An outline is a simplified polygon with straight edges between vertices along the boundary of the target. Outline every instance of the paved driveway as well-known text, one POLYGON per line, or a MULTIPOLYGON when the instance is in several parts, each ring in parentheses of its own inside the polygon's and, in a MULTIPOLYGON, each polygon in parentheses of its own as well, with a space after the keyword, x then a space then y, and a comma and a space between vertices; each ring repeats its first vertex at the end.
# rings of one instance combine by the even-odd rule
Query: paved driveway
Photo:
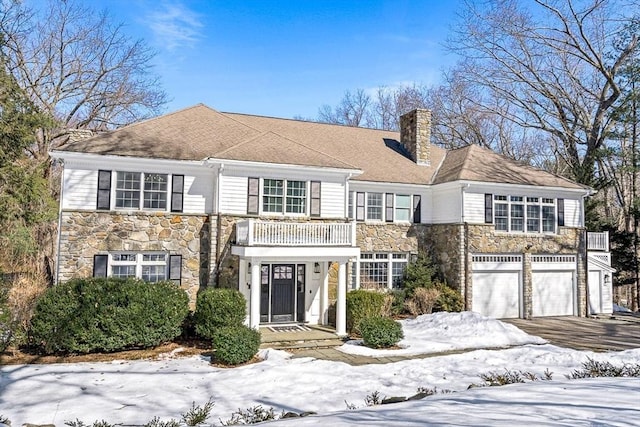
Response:
POLYGON ((640 318, 630 318, 623 320, 617 318, 607 319, 568 317, 543 317, 530 320, 518 319, 508 319, 502 320, 514 325, 532 335, 540 336, 555 345, 580 350, 605 351, 618 351, 636 348, 640 348, 640 318))

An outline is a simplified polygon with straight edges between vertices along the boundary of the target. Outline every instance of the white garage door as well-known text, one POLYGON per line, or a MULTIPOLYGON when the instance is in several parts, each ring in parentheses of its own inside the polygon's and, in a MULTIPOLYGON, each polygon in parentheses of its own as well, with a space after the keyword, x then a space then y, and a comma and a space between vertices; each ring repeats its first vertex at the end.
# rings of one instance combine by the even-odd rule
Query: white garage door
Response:
POLYGON ((532 315, 537 317, 546 316, 562 316, 574 314, 575 299, 575 287, 576 257, 572 255, 564 256, 546 256, 534 255, 532 259, 532 315))
POLYGON ((522 255, 500 255, 478 254, 472 256, 472 310, 488 317, 501 318, 516 318, 520 316, 521 309, 522 269, 522 255))
POLYGON ((520 272, 514 271, 506 271, 490 272, 474 272, 472 276, 473 283, 472 302, 473 311, 489 317, 500 318, 517 318, 520 314, 520 272))

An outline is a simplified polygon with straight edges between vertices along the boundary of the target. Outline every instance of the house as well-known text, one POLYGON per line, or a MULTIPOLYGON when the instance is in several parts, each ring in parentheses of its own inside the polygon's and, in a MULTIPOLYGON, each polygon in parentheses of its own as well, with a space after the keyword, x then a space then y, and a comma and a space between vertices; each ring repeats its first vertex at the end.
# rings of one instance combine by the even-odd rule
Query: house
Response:
POLYGON ((360 286, 398 287, 406 264, 422 249, 433 253, 448 283, 461 292, 467 309, 498 318, 589 314, 610 311, 610 265, 607 236, 585 232, 583 205, 591 190, 561 177, 517 163, 475 145, 449 151, 430 144, 430 111, 417 109, 401 117, 401 132, 394 132, 233 113, 222 113, 203 104, 88 138, 72 140, 51 154, 63 163, 57 271, 58 282, 81 276, 136 276, 148 280, 170 279, 183 288, 194 302, 198 290, 206 286, 234 287, 247 297, 250 326, 281 322, 328 323, 330 274, 337 270, 336 333, 345 334, 345 292, 360 286))

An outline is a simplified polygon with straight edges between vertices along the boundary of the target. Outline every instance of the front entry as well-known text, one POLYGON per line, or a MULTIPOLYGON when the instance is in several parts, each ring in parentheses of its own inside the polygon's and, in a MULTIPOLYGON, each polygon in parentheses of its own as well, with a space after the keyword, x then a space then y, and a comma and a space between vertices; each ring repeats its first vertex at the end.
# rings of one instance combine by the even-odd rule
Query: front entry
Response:
POLYGON ((305 264, 268 264, 261 266, 261 302, 260 307, 261 311, 260 322, 265 323, 300 322, 304 321, 304 304, 305 264))

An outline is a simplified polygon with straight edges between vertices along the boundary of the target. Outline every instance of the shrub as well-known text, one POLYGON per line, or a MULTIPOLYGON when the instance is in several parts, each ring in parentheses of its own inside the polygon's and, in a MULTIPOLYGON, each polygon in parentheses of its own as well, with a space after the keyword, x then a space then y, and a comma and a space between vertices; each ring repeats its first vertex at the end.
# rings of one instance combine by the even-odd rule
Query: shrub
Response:
POLYGON ((233 365, 244 363, 252 359, 259 349, 261 337, 260 332, 244 325, 238 325, 236 326, 224 326, 215 330, 212 338, 214 347, 216 351, 216 359, 224 364, 233 365))
POLYGON ((243 295, 239 291, 231 289, 209 288, 198 294, 194 316, 196 333, 204 338, 211 339, 218 328, 228 326, 239 326, 243 324, 246 318, 246 301, 243 295))
POLYGON ((433 310, 434 306, 437 302, 441 294, 440 290, 436 288, 415 288, 412 297, 405 301, 405 307, 412 315, 417 316, 423 314, 431 314, 433 310))
POLYGON ((408 264, 404 272, 402 286, 406 293, 407 298, 413 296, 414 289, 421 287, 429 288, 433 285, 436 279, 436 271, 432 264, 431 258, 424 254, 420 254, 417 259, 417 260, 408 264))
POLYGON ((395 345, 404 337, 401 324, 392 319, 378 316, 374 317, 366 317, 360 321, 360 330, 365 345, 372 348, 387 348, 395 345))
POLYGON ((440 283, 436 285, 439 292, 439 295, 434 305, 433 310, 434 311, 458 312, 462 311, 464 307, 464 303, 461 294, 456 290, 452 288, 445 284, 440 283))
POLYGON ((362 319, 366 317, 379 316, 382 314, 383 304, 384 306, 385 295, 381 293, 363 290, 354 290, 346 294, 346 318, 348 331, 353 333, 360 334, 359 324, 362 319))
POLYGON ((251 407, 244 410, 240 409, 232 413, 232 415, 230 419, 226 421, 221 421, 221 426, 244 425, 251 425, 283 418, 283 414, 276 414, 274 408, 265 409, 260 405, 251 407))
POLYGON ((149 283, 138 279, 91 278, 89 279, 75 279, 48 289, 37 302, 30 328, 30 342, 46 354, 59 353, 86 353, 100 351, 108 352, 134 348, 146 348, 155 346, 174 338, 181 334, 181 326, 188 312, 188 295, 170 282, 149 283))

